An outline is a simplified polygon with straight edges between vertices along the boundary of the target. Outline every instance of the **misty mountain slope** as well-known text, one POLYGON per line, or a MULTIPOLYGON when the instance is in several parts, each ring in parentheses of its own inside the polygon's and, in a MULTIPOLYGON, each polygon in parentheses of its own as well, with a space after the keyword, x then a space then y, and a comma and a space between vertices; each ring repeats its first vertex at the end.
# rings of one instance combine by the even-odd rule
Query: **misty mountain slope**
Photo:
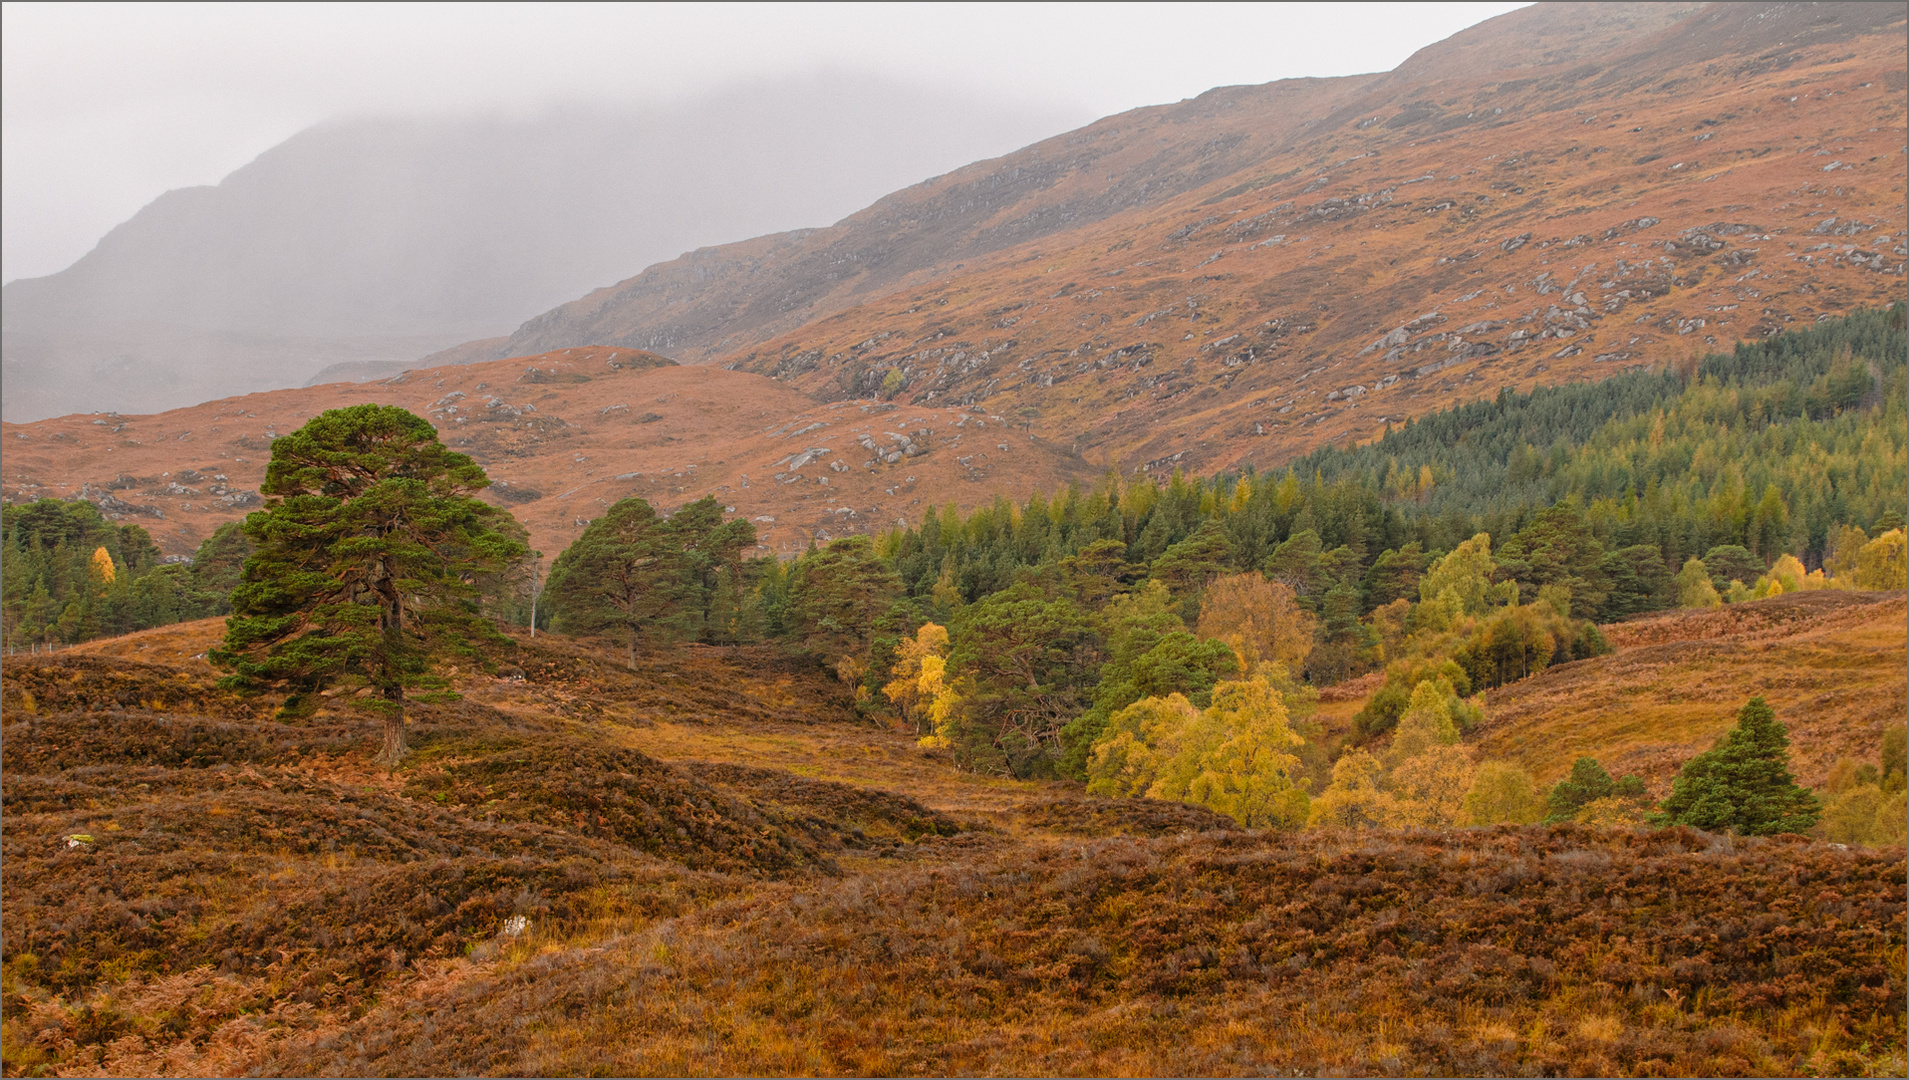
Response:
POLYGON ((407 359, 475 337, 504 333, 527 316, 643 265, 701 245, 802 225, 825 225, 893 188, 1064 127, 1073 119, 1039 107, 1011 108, 860 77, 833 76, 750 86, 654 109, 573 108, 522 118, 339 121, 303 131, 214 186, 169 191, 105 237, 93 251, 60 274, 8 283, 4 291, 7 419, 24 419, 73 410, 151 410, 249 390, 300 384, 325 364, 407 359))
POLYGON ((888 395, 922 405, 953 404, 1021 418, 1045 438, 1121 467, 1275 465, 1322 442, 1368 439, 1398 420, 1511 386, 1594 378, 1626 365, 1676 363, 1705 348, 1904 295, 1904 14, 1886 4, 1558 5, 1528 7, 1461 32, 1384 75, 1216 89, 1194 100, 1125 114, 897 193, 834 227, 699 251, 530 320, 493 354, 515 354, 584 343, 620 344, 777 376, 826 399, 888 395))
POLYGON ((1181 103, 1136 109, 889 195, 830 229, 804 230, 693 252, 541 315, 491 350, 497 358, 598 341, 665 350, 690 361, 708 358, 850 304, 917 274, 969 269, 966 261, 1101 222, 1125 211, 1144 210, 1233 174, 1251 171, 1380 105, 1388 97, 1495 65, 1544 69, 1610 46, 1613 37, 1661 32, 1703 5, 1686 4, 1561 4, 1521 10, 1421 50, 1392 73, 1218 88, 1181 103))

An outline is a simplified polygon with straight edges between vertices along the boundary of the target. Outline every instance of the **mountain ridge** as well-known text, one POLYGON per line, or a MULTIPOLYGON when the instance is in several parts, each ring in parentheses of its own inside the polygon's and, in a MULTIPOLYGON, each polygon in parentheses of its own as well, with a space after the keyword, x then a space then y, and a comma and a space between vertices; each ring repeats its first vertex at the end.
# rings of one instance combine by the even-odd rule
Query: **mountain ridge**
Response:
POLYGON ((1903 19, 1874 5, 1777 6, 1540 5, 1491 20, 1422 51, 1390 74, 1216 89, 1180 104, 1136 110, 892 195, 834 227, 699 250, 530 319, 493 352, 522 353, 589 342, 640 347, 789 380, 824 400, 880 396, 891 372, 900 372, 899 398, 1026 415, 1047 438, 1095 451, 1102 465, 1270 466, 1323 440, 1366 440, 1393 421, 1501 386, 1598 377, 1602 364, 1668 364, 1733 337, 1896 298, 1908 249, 1900 241, 1903 19), (1299 385, 1328 371, 1332 386, 1299 385))
MULTIPOLYGON (((772 551, 913 519, 922 506, 1022 497, 1107 473, 1273 469, 1321 446, 1369 442, 1391 426, 1468 400, 1638 368, 1688 367, 1703 351, 1903 297, 1902 159, 1904 19, 1877 7, 1672 9, 1558 6, 1494 20, 1443 49, 1496 58, 1491 41, 1512 39, 1559 61, 1433 98, 1392 88, 1386 109, 1367 108, 1386 75, 1217 89, 1190 101, 1134 111, 894 193, 837 225, 698 250, 534 318, 513 337, 454 345, 381 382, 215 401, 138 421, 80 415, 8 428, 7 499, 66 496, 180 469, 239 477, 218 462, 263 450, 189 447, 242 410, 287 431, 329 405, 376 399, 430 412, 451 391, 510 380, 567 349, 598 365, 621 349, 669 355, 711 410, 679 433, 708 461, 765 462, 829 444, 768 451, 724 393, 769 418, 922 418, 895 433, 1003 431, 980 469, 921 457, 915 485, 878 484, 829 501, 840 472, 805 476, 785 500, 758 487, 746 497, 772 551), (988 248, 992 236, 1052 227, 1044 239, 988 248), (1611 44, 1611 22, 1637 37, 1626 52, 1611 44), (571 335, 587 344, 518 353, 571 335), (1575 63, 1603 40, 1608 63, 1575 63), (962 254, 932 263, 950 236, 962 254), (503 374, 459 371, 475 360, 503 374), (814 275, 791 286, 790 265, 814 275)), ((657 424, 613 432, 614 406, 664 415, 597 379, 556 409, 565 434, 528 458, 536 490, 568 491, 570 473, 657 474, 663 461, 687 462, 657 424), (558 444, 573 437, 591 442, 580 460, 558 444)), ((177 495, 160 543, 178 556, 239 509, 177 495)), ((618 490, 672 503, 689 490, 741 492, 739 475, 618 490)), ((533 509, 533 530, 563 542, 594 513, 559 514, 554 505, 533 509)), ((857 469, 878 457, 830 435, 835 462, 857 469)), ((382 361, 363 356, 351 376, 377 374, 382 361)))

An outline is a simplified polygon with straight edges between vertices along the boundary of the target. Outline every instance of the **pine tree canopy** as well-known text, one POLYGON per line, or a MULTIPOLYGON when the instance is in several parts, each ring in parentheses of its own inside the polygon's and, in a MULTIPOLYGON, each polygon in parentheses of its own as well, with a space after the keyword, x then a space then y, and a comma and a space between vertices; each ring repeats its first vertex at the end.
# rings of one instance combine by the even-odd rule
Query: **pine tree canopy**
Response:
POLYGON ((236 590, 224 645, 208 658, 234 673, 227 681, 244 687, 278 683, 308 693, 344 676, 363 678, 375 689, 387 722, 384 760, 394 763, 403 752, 404 689, 424 676, 434 647, 468 648, 472 638, 495 634, 477 610, 478 581, 525 555, 520 526, 509 515, 470 496, 490 481, 468 456, 447 451, 428 422, 398 407, 366 404, 322 413, 292 435, 276 440, 261 492, 269 498, 265 508, 248 516, 243 530, 254 546, 236 590))
POLYGON ((569 632, 612 635, 626 645, 633 667, 639 643, 695 635, 721 640, 733 639, 740 602, 743 551, 756 545, 755 527, 745 520, 723 521, 723 507, 710 496, 685 505, 666 519, 645 500, 631 496, 617 502, 602 517, 595 519, 553 565, 549 589, 561 628, 569 632))

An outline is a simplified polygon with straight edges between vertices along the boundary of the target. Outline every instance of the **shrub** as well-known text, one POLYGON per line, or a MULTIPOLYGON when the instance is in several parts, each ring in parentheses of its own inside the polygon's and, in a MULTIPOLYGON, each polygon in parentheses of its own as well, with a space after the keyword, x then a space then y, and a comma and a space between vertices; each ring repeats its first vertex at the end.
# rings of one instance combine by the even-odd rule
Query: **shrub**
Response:
POLYGON ((1581 757, 1574 764, 1570 774, 1551 789, 1547 796, 1547 806, 1550 812, 1547 821, 1556 822, 1574 820, 1584 808, 1595 802, 1614 798, 1639 801, 1646 792, 1641 778, 1629 775, 1615 781, 1601 764, 1591 757, 1581 757))

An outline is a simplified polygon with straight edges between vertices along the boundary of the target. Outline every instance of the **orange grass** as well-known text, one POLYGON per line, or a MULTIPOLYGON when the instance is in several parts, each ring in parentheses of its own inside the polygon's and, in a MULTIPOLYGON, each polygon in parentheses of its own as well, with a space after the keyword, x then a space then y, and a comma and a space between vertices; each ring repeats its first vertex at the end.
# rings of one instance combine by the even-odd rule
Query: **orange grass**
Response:
POLYGON ((1480 757, 1515 760, 1542 782, 1556 781, 1579 755, 1595 756, 1615 774, 1636 773, 1662 795, 1680 766, 1731 727, 1742 704, 1753 695, 1764 695, 1788 728, 1798 782, 1819 787, 1840 757, 1875 762, 1884 731, 1909 711, 1904 593, 1810 592, 1705 611, 1669 612, 1608 628, 1616 654, 1553 667, 1532 678, 1493 690, 1486 695, 1487 720, 1474 737, 1480 757))

